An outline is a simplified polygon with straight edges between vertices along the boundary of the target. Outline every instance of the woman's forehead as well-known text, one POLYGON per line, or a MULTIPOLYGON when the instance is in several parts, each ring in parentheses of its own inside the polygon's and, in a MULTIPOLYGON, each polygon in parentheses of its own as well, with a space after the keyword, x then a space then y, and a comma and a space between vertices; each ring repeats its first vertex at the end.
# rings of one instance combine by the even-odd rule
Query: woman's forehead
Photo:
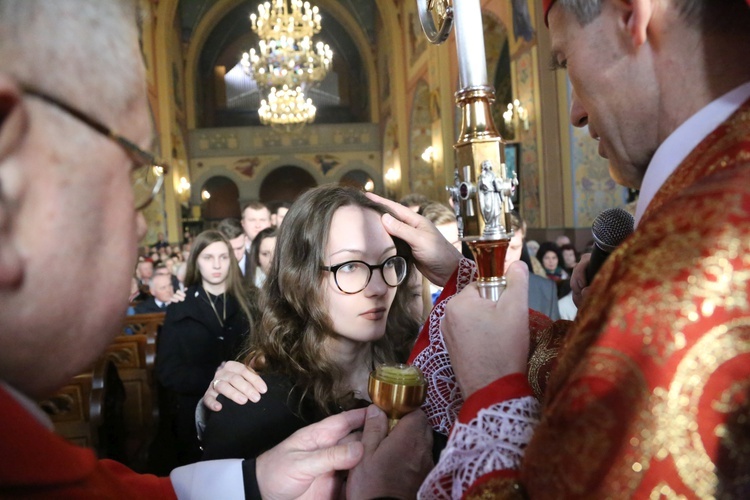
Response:
POLYGON ((371 250, 380 250, 393 247, 393 241, 382 225, 379 213, 371 209, 351 205, 338 208, 332 218, 328 236, 327 249, 329 254, 346 250, 363 252, 371 250))

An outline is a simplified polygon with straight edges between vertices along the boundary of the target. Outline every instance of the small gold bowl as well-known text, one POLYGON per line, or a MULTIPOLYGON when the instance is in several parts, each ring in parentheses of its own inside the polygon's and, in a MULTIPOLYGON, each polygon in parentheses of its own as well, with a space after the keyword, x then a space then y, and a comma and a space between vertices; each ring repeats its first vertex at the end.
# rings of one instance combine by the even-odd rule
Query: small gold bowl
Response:
POLYGON ((394 427, 400 418, 419 408, 425 400, 426 390, 426 380, 418 367, 406 364, 383 364, 372 371, 369 376, 368 391, 372 402, 385 412, 389 419, 389 431, 394 427))

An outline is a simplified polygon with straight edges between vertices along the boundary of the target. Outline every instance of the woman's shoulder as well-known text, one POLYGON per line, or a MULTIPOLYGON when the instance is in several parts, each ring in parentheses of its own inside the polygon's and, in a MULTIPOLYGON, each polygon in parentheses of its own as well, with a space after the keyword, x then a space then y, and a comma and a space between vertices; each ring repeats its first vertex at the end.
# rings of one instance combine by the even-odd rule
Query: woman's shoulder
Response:
POLYGON ((282 375, 264 373, 263 378, 269 388, 257 403, 250 402, 240 405, 220 395, 218 399, 222 406, 220 411, 209 414, 204 435, 204 460, 226 458, 253 458, 263 451, 277 444, 299 429, 320 419, 304 417, 300 413, 301 399, 290 378, 282 375))
POLYGON ((267 390, 256 403, 250 402, 240 405, 220 394, 218 400, 222 405, 223 410, 210 417, 221 417, 222 420, 235 418, 246 419, 249 415, 272 412, 279 415, 288 411, 295 414, 301 400, 300 393, 295 387, 291 378, 282 374, 270 373, 263 373, 262 377, 267 386, 267 390))
POLYGON ((202 289, 197 286, 191 286, 185 290, 185 299, 180 302, 175 302, 170 304, 167 309, 167 316, 174 320, 178 320, 187 317, 195 317, 201 308, 201 298, 200 294, 202 289))

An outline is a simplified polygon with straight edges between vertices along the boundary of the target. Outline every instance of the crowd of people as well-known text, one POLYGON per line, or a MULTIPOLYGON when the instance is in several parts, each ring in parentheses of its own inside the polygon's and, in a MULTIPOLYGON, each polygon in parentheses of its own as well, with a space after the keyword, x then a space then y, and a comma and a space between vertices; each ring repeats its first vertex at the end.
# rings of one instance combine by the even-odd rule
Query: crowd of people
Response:
POLYGON ((524 262, 525 223, 516 215, 506 289, 495 303, 482 298, 474 282, 476 266, 427 218, 403 204, 343 187, 322 186, 307 193, 278 217, 277 248, 263 269, 260 240, 255 261, 249 258, 254 241, 271 223, 271 212, 256 204, 243 208, 242 235, 213 229, 197 235, 186 255, 185 293, 163 301, 173 273, 153 265, 154 255, 136 264, 138 239, 146 232, 142 210, 159 189, 139 190, 130 171, 154 167, 154 156, 142 149, 153 138, 133 3, 122 0, 0 0, 0 305, 1 497, 355 498, 746 497, 750 411, 749 247, 750 237, 750 5, 744 0, 687 0, 641 1, 543 0, 555 64, 567 70, 572 87, 571 124, 590 130, 618 183, 642 190, 636 210, 636 230, 609 258, 590 284, 586 279, 589 255, 568 271, 564 243, 540 246, 535 253, 548 287, 569 278, 578 313, 574 324, 531 309, 533 261, 524 262), (167 303, 157 360, 157 377, 177 395, 183 464, 166 477, 139 474, 56 437, 34 400, 49 394, 92 363, 118 331, 136 266, 160 309, 167 303), (364 378, 377 362, 406 360, 421 368, 428 382, 426 403, 389 430, 385 414, 367 400, 364 378), (421 330, 417 331, 424 309, 416 306, 416 272, 442 290, 421 330), (205 426, 206 456, 199 456, 194 416, 205 426), (286 420, 279 428, 259 417, 265 407, 286 420), (261 288, 243 279, 253 268, 266 276, 261 288), (83 282, 84 277, 106 272, 108 279, 83 282), (81 80, 81 67, 99 70, 81 80), (63 254, 65 265, 48 265, 63 254), (105 245, 96 254, 80 251, 105 245))

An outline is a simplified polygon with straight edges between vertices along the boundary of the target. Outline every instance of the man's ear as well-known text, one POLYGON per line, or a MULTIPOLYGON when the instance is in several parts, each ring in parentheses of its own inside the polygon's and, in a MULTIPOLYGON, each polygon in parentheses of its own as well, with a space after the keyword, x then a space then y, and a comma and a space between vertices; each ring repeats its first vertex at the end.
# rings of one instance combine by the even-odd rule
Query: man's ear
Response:
POLYGON ((23 275, 23 260, 17 246, 14 232, 17 228, 19 221, 17 221, 19 198, 24 177, 24 172, 18 162, 16 153, 27 130, 28 118, 27 110, 23 105, 23 94, 14 79, 0 72, 0 289, 15 288, 21 283, 23 275))
POLYGON ((615 0, 617 7, 623 10, 624 21, 630 36, 633 46, 637 48, 644 44, 647 40, 648 28, 653 12, 653 4, 652 0, 615 0))

